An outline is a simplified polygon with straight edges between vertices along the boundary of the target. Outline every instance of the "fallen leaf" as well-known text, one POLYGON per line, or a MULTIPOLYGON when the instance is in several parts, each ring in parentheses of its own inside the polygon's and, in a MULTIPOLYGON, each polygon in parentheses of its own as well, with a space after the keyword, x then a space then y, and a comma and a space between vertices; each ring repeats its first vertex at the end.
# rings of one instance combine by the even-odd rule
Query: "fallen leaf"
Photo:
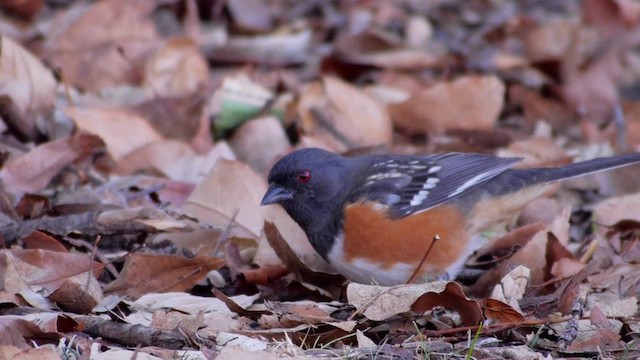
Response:
POLYGON ((102 292, 96 278, 102 271, 104 265, 91 261, 87 255, 83 254, 64 253, 59 251, 11 249, 0 251, 0 271, 5 274, 4 279, 4 290, 9 292, 20 293, 26 290, 41 293, 52 301, 56 302, 60 308, 81 313, 87 313, 102 300, 102 292))
POLYGON ((182 142, 173 140, 161 140, 156 142, 148 143, 132 151, 120 159, 117 167, 116 172, 120 174, 133 174, 139 171, 147 169, 155 169, 170 179, 179 181, 183 181, 194 184, 199 184, 214 166, 219 159, 235 160, 235 155, 226 142, 219 142, 205 154, 197 154, 192 147, 182 142))
POLYGON ((321 141, 325 142, 337 150, 346 150, 351 148, 381 145, 390 145, 392 138, 392 125, 386 110, 378 103, 362 91, 343 81, 332 77, 325 77, 319 82, 315 82, 308 86, 301 95, 297 110, 301 118, 301 127, 306 134, 316 137, 321 141))
POLYGON ((115 161, 118 162, 127 155, 135 150, 140 148, 145 145, 162 140, 162 136, 144 119, 127 110, 102 108, 104 109, 82 109, 70 107, 64 110, 74 121, 79 129, 98 136, 106 143, 108 151, 115 161))
POLYGON ((116 293, 125 294, 133 298, 138 298, 145 294, 153 292, 167 292, 184 291, 190 289, 210 271, 221 268, 224 264, 224 259, 200 256, 190 259, 178 256, 165 255, 137 254, 133 253, 127 257, 122 271, 119 278, 107 285, 104 289, 105 293, 116 293))
POLYGON ((209 77, 209 67, 207 62, 199 48, 192 40, 187 38, 177 37, 169 40, 151 56, 144 66, 144 85, 151 97, 161 97, 176 98, 190 96, 196 92, 205 88, 209 77))
POLYGON ((276 161, 291 150, 288 138, 280 122, 277 118, 271 116, 269 117, 263 117, 251 120, 245 123, 237 130, 229 141, 229 144, 240 161, 242 161, 246 163, 259 173, 266 174, 276 161), (256 151, 256 149, 261 149, 261 151, 256 151))
POLYGON ((470 75, 461 77, 451 82, 442 82, 413 94, 411 98, 404 102, 389 105, 388 109, 395 125, 408 132, 422 134, 440 134, 450 129, 473 129, 488 130, 493 128, 504 105, 505 87, 502 81, 495 76, 486 76, 470 75))
POLYGON ((447 282, 432 282, 430 283, 411 285, 402 285, 390 287, 367 285, 355 283, 350 283, 347 287, 347 301, 356 307, 358 312, 362 313, 367 318, 374 321, 383 321, 394 315, 408 312, 413 309, 416 300, 426 293, 434 293, 439 294, 446 290, 447 282))
POLYGON ((87 90, 98 90, 109 87, 139 82, 142 68, 146 59, 159 43, 159 39, 151 15, 157 4, 144 0, 115 0, 104 2, 77 5, 70 11, 60 12, 51 26, 52 31, 45 37, 43 57, 61 71, 64 81, 87 90))
POLYGON ((71 163, 100 150, 103 146, 102 141, 96 136, 81 134, 75 136, 43 144, 33 149, 27 153, 6 163, 0 171, 0 179, 3 183, 7 192, 18 195, 27 192, 37 192, 45 188, 54 176, 71 163))
POLYGON ((530 280, 530 270, 524 266, 518 266, 501 279, 500 284, 497 284, 489 297, 492 299, 498 300, 509 305, 514 310, 520 314, 524 312, 520 309, 519 302, 524 296, 530 280))
POLYGON ((259 239, 263 226, 263 218, 259 208, 260 201, 267 189, 265 181, 245 164, 238 162, 220 159, 200 183, 183 206, 182 210, 204 222, 219 228, 226 228, 231 225, 230 236, 259 239))
POLYGON ((443 307, 449 310, 456 311, 460 316, 462 323, 467 326, 472 326, 477 325, 484 320, 482 309, 477 301, 469 299, 464 293, 460 284, 453 282, 448 282, 443 290, 439 291, 429 291, 419 296, 411 306, 411 310, 416 313, 421 314, 436 307, 443 307))
POLYGON ((51 71, 44 66, 41 61, 7 36, 0 36, 0 95, 3 99, 0 108, 3 114, 3 120, 11 124, 21 135, 34 140, 39 132, 38 121, 42 121, 47 113, 53 110, 57 84, 51 71))

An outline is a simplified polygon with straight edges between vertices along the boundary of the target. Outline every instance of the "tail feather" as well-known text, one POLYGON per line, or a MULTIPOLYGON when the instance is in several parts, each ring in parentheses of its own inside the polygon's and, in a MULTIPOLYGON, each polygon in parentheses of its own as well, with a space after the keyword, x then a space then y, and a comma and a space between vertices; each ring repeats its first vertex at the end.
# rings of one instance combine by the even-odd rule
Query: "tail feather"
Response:
MULTIPOLYGON (((603 158, 598 158, 586 161, 571 164, 567 166, 556 168, 511 169, 504 172, 482 186, 485 191, 495 196, 500 196, 516 192, 530 186, 560 181, 576 177, 640 163, 640 153, 634 153, 625 155, 603 158)), ((640 181, 640 170, 638 173, 638 181, 640 181)))
MULTIPOLYGON (((550 182, 559 181, 585 175, 618 168, 638 163, 640 163, 640 153, 634 153, 630 154, 604 158, 600 158, 574 163, 561 168, 551 168, 545 169, 546 176, 544 181, 550 182)), ((640 182, 640 170, 637 177, 640 182)))

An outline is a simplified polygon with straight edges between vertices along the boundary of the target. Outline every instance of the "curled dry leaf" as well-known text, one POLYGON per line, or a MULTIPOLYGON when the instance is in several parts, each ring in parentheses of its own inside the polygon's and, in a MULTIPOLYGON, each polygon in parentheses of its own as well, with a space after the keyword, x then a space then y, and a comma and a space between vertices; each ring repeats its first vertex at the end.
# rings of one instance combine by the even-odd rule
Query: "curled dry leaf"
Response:
POLYGON ((5 98, 1 103, 2 118, 9 123, 24 136, 33 139, 38 134, 37 121, 47 112, 53 109, 57 84, 50 70, 45 67, 41 61, 7 36, 0 36, 0 97, 5 98))
POLYGON ((44 250, 28 250, 13 249, 0 251, 0 272, 4 274, 4 290, 8 292, 20 293, 25 291, 42 292, 51 300, 56 302, 60 308, 82 313, 90 312, 102 299, 102 291, 96 279, 103 269, 103 265, 90 260, 87 255, 44 250))
POLYGON ((395 125, 408 132, 421 134, 425 132, 439 134, 451 129, 473 129, 488 130, 493 128, 503 107, 505 91, 505 86, 499 78, 493 75, 484 76, 471 75, 462 77, 450 82, 443 82, 418 92, 405 102, 389 105, 389 111, 395 125))
POLYGON ((300 115, 302 128, 305 133, 331 145, 334 149, 343 151, 351 148, 382 145, 390 145, 392 138, 392 125, 386 109, 362 91, 343 81, 332 77, 324 77, 322 81, 311 84, 302 94, 297 109, 300 115))
POLYGON ((60 69, 64 80, 83 89, 95 90, 138 82, 145 60, 156 47, 159 41, 151 15, 156 3, 145 0, 115 0, 76 6, 73 10, 60 13, 51 26, 52 30, 45 39, 43 55, 54 67, 60 69))
POLYGON ((209 75, 209 68, 206 60, 200 51, 199 47, 190 39, 186 38, 174 38, 169 40, 158 50, 151 57, 145 64, 144 76, 144 84, 146 89, 152 97, 183 97, 191 95, 197 91, 202 89, 206 86, 209 75))
POLYGON ((524 316, 520 313, 522 312, 519 308, 515 309, 510 305, 498 300, 492 298, 488 298, 483 301, 482 307, 484 315, 487 319, 492 321, 496 323, 516 323, 524 321, 524 316))
MULTIPOLYGON (((508 273, 508 271, 516 266, 521 265, 525 266, 531 270, 531 286, 539 285, 552 278, 551 270, 554 264, 564 258, 573 257, 563 246, 552 233, 543 230, 537 233, 520 249, 512 256, 484 274, 473 286, 474 292, 489 289, 508 273)), ((564 272, 558 271, 559 275, 564 272)))
POLYGON ((127 110, 102 108, 103 109, 82 109, 70 107, 65 110, 68 116, 72 118, 79 129, 86 132, 94 134, 103 139, 107 146, 109 152, 117 163, 124 157, 135 150, 145 145, 163 140, 163 137, 144 119, 127 110))
POLYGON ((0 171, 0 179, 3 183, 7 192, 18 195, 27 192, 37 192, 45 188, 54 176, 71 163, 95 152, 102 148, 104 144, 97 136, 81 134, 72 137, 42 144, 25 154, 8 162, 0 171))
MULTIPOLYGON (((0 319, 0 331, 3 335, 2 348, 10 345, 16 348, 18 350, 14 353, 17 354, 23 350, 32 348, 27 344, 26 339, 33 339, 38 338, 44 335, 43 331, 30 321, 18 317, 6 316, 2 316, 0 319)), ((6 348, 1 350, 0 355, 6 354, 6 348)), ((9 359, 14 357, 10 356, 5 358, 9 359)), ((57 358, 59 360, 59 354, 57 358)))
POLYGON ((199 281, 206 276, 209 271, 221 268, 224 264, 224 259, 201 256, 190 259, 178 256, 164 255, 138 254, 134 253, 128 256, 119 278, 105 287, 104 292, 109 293, 125 294, 133 298, 137 298, 145 294, 153 292, 169 292, 184 291, 190 289, 199 281))
POLYGON ((401 285, 392 287, 388 287, 350 283, 347 287, 347 299, 348 303, 353 305, 357 308, 357 312, 363 314, 366 318, 376 321, 382 321, 387 319, 392 316, 411 311, 416 301, 416 300, 426 293, 442 293, 445 289, 448 283, 441 281, 437 281, 429 283, 412 285, 401 285))
POLYGON ((421 314, 436 307, 443 307, 449 310, 456 311, 460 316, 461 321, 464 325, 471 326, 477 325, 484 320, 482 309, 477 301, 469 299, 464 293, 460 284, 455 282, 448 282, 443 290, 436 292, 430 291, 423 294, 410 306, 413 312, 421 314))
POLYGON ((491 294, 491 299, 498 300, 509 305, 514 310, 521 314, 523 313, 519 305, 519 301, 524 297, 525 291, 529 283, 531 271, 524 266, 518 266, 501 279, 500 284, 496 285, 491 294))

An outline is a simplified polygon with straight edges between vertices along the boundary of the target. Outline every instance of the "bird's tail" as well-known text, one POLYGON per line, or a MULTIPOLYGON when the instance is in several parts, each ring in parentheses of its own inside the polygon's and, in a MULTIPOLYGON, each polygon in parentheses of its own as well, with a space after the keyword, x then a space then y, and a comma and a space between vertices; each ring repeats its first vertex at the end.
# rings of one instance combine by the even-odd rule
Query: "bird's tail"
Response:
MULTIPOLYGON (((633 153, 629 154, 603 158, 599 158, 575 163, 559 168, 548 168, 543 172, 545 175, 543 181, 550 182, 559 181, 585 175, 618 168, 638 163, 640 163, 640 153, 633 153)), ((640 172, 639 170, 637 178, 640 182, 640 172)))

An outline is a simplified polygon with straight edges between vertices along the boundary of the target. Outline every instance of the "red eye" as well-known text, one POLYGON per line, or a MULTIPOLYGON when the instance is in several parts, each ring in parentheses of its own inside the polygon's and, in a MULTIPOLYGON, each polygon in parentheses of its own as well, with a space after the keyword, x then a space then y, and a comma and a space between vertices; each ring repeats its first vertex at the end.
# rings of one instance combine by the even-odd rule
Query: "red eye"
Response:
POLYGON ((305 184, 310 180, 311 176, 310 171, 308 170, 304 170, 299 173, 297 178, 300 183, 305 184))

